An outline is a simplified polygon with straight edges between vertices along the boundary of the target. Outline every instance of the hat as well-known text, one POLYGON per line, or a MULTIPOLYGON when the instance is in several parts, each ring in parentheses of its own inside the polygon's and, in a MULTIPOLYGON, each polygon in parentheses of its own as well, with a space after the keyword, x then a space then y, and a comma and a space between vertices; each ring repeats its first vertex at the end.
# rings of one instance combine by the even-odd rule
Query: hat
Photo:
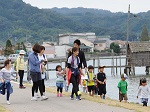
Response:
POLYGON ((121 78, 123 78, 127 79, 128 78, 126 74, 121 74, 121 78))
POLYGON ((20 50, 19 54, 23 54, 24 56, 25 52, 24 50, 20 50))
POLYGON ((99 65, 98 69, 99 68, 100 69, 101 68, 105 68, 106 66, 99 65))

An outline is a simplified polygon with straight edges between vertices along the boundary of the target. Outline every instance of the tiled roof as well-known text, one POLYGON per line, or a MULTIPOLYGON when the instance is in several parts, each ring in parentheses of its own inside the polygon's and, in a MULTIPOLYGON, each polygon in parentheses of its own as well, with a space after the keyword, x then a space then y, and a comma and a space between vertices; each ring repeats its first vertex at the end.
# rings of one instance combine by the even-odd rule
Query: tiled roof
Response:
POLYGON ((150 51, 150 42, 131 42, 130 41, 129 46, 131 50, 131 52, 139 52, 150 51))

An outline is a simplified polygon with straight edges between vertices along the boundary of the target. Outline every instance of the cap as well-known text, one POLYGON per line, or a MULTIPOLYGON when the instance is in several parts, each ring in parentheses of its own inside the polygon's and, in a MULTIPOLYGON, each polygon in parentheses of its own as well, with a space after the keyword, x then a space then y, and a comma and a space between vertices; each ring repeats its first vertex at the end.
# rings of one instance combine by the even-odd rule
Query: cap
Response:
POLYGON ((121 74, 121 78, 123 78, 127 79, 128 78, 126 74, 121 74))
POLYGON ((98 69, 99 68, 100 69, 101 68, 105 68, 106 66, 99 65, 98 69))
POLYGON ((25 51, 24 50, 20 50, 19 54, 25 54, 25 51))

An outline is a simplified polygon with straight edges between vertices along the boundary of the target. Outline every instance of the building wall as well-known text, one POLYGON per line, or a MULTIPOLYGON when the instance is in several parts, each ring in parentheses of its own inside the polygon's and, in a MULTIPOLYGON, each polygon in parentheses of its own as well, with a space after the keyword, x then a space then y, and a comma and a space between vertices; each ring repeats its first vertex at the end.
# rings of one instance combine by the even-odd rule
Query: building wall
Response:
POLYGON ((62 36, 64 37, 59 37, 59 45, 65 44, 69 44, 69 37, 71 36, 62 36))
POLYGON ((95 45, 95 49, 101 51, 101 50, 105 50, 106 48, 106 43, 97 43, 97 45, 95 45))

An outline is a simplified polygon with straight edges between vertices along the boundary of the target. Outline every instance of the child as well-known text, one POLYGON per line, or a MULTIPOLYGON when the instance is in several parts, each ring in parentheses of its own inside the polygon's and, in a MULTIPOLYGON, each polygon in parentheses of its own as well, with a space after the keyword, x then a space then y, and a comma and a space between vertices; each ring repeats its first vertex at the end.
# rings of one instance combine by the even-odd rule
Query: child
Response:
POLYGON ((82 81, 83 88, 83 92, 86 93, 87 93, 87 82, 84 78, 82 81))
POLYGON ((57 93, 57 97, 62 97, 62 93, 64 80, 64 76, 65 72, 63 71, 61 66, 59 65, 57 65, 56 68, 56 73, 57 79, 56 79, 57 93))
MULTIPOLYGON (((3 66, 0 72, 0 79, 3 84, 2 91, 1 89, 1 94, 5 95, 5 88, 7 91, 7 102, 5 102, 9 105, 10 105, 9 98, 10 98, 10 94, 13 92, 12 87, 10 82, 11 78, 11 74, 14 78, 16 76, 13 76, 13 71, 11 67, 11 60, 7 59, 9 60, 6 60, 4 63, 4 68, 3 66)), ((16 77, 17 79, 17 76, 16 77)))
POLYGON ((88 91, 90 96, 93 96, 94 94, 94 74, 93 73, 94 67, 90 65, 89 67, 88 65, 88 70, 87 74, 88 78, 88 91), (92 93, 91 94, 91 92, 92 92, 92 93))
POLYGON ((124 98, 125 102, 127 102, 128 98, 127 97, 127 88, 128 84, 125 80, 128 78, 123 74, 121 76, 121 80, 118 84, 119 92, 119 99, 120 103, 124 98))
POLYGON ((96 78, 96 74, 94 77, 94 90, 96 96, 98 94, 98 90, 96 78))
POLYGON ((148 85, 147 87, 147 82, 145 78, 141 80, 140 81, 141 84, 138 91, 137 97, 137 99, 140 94, 141 101, 143 104, 143 106, 147 106, 148 100, 148 96, 150 92, 148 85))
POLYGON ((67 66, 68 70, 67 68, 68 74, 67 72, 68 79, 68 83, 71 82, 73 86, 71 96, 71 100, 74 100, 74 92, 76 96, 76 100, 81 100, 79 95, 78 94, 79 89, 78 84, 79 86, 80 80, 81 78, 80 73, 82 74, 81 64, 80 62, 80 58, 78 57, 79 51, 79 49, 75 47, 73 47, 72 50, 72 54, 68 59, 67 66), (70 72, 72 73, 69 73, 70 72))
POLYGON ((99 66, 98 70, 99 68, 99 73, 97 75, 98 89, 98 94, 101 96, 99 97, 105 99, 106 91, 106 76, 104 72, 104 67, 106 66, 99 66))

